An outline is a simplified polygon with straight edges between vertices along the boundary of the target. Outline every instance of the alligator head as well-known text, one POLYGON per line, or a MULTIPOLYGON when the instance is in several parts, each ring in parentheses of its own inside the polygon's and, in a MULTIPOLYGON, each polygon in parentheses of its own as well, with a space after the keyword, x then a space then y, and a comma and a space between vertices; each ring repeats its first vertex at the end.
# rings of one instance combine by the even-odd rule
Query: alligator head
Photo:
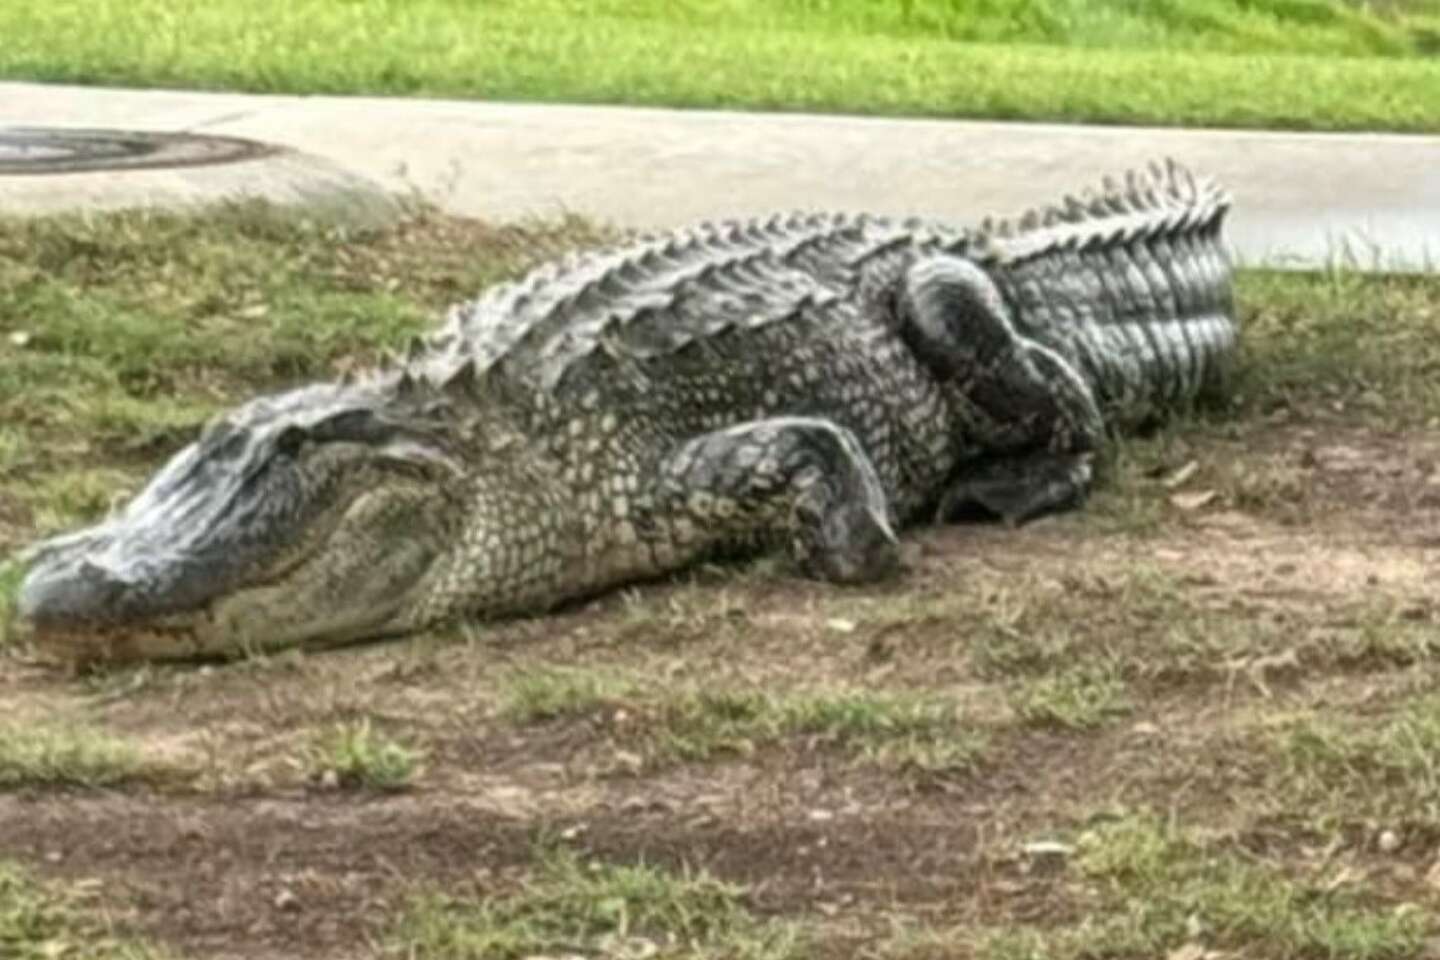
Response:
POLYGON ((81 661, 210 657, 297 644, 324 645, 405 630, 423 580, 442 551, 460 510, 454 488, 467 471, 458 454, 453 420, 442 403, 402 400, 393 379, 357 386, 314 386, 253 401, 211 422, 196 441, 176 455, 125 508, 93 527, 39 543, 26 552, 30 566, 19 593, 17 614, 39 644, 81 661))

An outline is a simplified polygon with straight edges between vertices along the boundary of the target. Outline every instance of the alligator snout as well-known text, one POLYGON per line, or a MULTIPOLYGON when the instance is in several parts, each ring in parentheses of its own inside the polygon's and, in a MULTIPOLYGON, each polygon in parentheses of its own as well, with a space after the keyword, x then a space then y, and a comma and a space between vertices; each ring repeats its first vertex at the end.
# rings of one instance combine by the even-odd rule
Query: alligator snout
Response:
POLYGON ((88 558, 77 559, 58 558, 37 563, 21 584, 17 611, 20 618, 39 629, 69 628, 100 625, 113 621, 136 586, 115 571, 88 558))
POLYGON ((155 603, 157 592, 146 585, 143 569, 132 576, 108 561, 103 550, 91 552, 92 541, 61 541, 34 561, 19 590, 15 614, 22 631, 32 639, 39 657, 77 666, 151 659, 186 659, 199 654, 192 632, 183 625, 166 624, 163 610, 155 603))

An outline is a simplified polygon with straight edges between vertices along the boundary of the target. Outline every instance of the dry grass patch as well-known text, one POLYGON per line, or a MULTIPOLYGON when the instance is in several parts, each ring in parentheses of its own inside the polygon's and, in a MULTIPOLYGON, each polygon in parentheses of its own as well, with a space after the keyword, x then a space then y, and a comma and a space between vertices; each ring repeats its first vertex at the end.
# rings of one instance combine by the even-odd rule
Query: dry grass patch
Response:
POLYGON ((94 892, 93 886, 65 888, 59 885, 38 883, 17 866, 0 859, 0 954, 12 960, 162 960, 169 955, 141 942, 117 935, 103 916, 97 916, 90 907, 94 892))
POLYGON ((1071 668, 1022 683, 1011 694, 1012 707, 1023 722, 1033 725, 1079 730, 1094 728, 1109 720, 1128 715, 1132 709, 1124 681, 1112 666, 1098 665, 1071 668))
POLYGON ((992 960, 1092 960, 1096 958, 1197 958, 1242 956, 1281 960, 1357 958, 1397 960, 1422 956, 1430 921, 1421 903, 1383 901, 1352 880, 1342 865, 1332 864, 1301 872, 1288 862, 1251 851, 1233 837, 1204 827, 1185 826, 1149 810, 1112 812, 1096 816, 1062 841, 1041 845, 1031 861, 1059 895, 1039 923, 951 926, 900 921, 860 954, 875 960, 948 960, 967 956, 992 960))
POLYGON ((539 864, 514 893, 481 894, 470 900, 437 894, 415 899, 391 937, 392 947, 399 955, 447 960, 514 960, 560 953, 621 957, 723 957, 738 960, 780 960, 808 955, 799 928, 782 922, 760 920, 747 908, 744 889, 700 872, 671 872, 646 864, 620 865, 584 860, 569 851, 557 848, 542 852, 539 864))
POLYGON ((1266 737, 1282 763, 1288 788, 1320 799, 1335 811, 1349 810, 1353 820, 1359 812, 1388 823, 1440 824, 1440 694, 1427 693, 1406 698, 1387 709, 1375 710, 1367 717, 1342 716, 1316 710, 1294 719, 1266 737))
POLYGON ((1060 938, 1061 949, 1078 956, 1157 956, 1192 943, 1204 948, 1242 949, 1247 956, 1297 958, 1311 957, 1398 958, 1415 956, 1429 925, 1418 905, 1377 906, 1347 891, 1326 891, 1323 877, 1310 882, 1289 877, 1283 865, 1254 860, 1196 830, 1180 829, 1152 815, 1132 814, 1096 826, 1078 836, 1076 866, 1097 902, 1096 919, 1060 938))
POLYGON ((368 363, 431 324, 440 308, 560 251, 602 237, 601 231, 575 220, 497 228, 430 215, 380 233, 360 234, 288 221, 261 204, 242 204, 196 216, 150 213, 0 222, 0 466, 0 555, 35 535, 94 518, 133 490, 154 463, 180 448, 211 415, 230 404, 289 382, 328 378, 356 364, 368 363))
POLYGON ((635 763, 651 768, 677 762, 700 762, 723 756, 744 756, 788 740, 800 740, 812 747, 832 746, 867 762, 934 773, 972 768, 984 751, 985 733, 967 725, 960 707, 937 697, 855 691, 777 693, 760 689, 744 690, 713 689, 693 682, 675 690, 673 683, 649 683, 592 670, 543 668, 514 674, 505 684, 503 713, 520 723, 583 718, 594 722, 624 751, 635 751, 635 763))
POLYGON ((137 780, 157 772, 155 766, 146 762, 138 745, 98 730, 76 725, 27 725, 0 724, 0 790, 27 787, 103 787, 137 780))

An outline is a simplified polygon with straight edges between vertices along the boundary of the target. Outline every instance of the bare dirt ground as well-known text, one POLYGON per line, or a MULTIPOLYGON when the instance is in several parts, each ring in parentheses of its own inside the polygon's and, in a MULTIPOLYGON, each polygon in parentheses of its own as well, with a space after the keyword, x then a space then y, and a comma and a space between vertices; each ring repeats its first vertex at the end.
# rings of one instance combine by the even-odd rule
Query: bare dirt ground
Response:
MULTIPOLYGON (((1088 508, 1014 530, 979 523, 910 531, 903 578, 849 590, 799 579, 777 559, 693 572, 543 616, 328 652, 72 676, 14 637, 0 639, 0 955, 229 958, 472 957, 990 957, 1440 957, 1440 700, 1435 691, 1440 503, 1435 290, 1421 281, 1250 278, 1242 290, 1248 352, 1235 412, 1126 443, 1088 508), (744 886, 711 900, 701 873, 744 886), (74 905, 40 918, 37 896, 74 905)), ((430 322, 434 310, 556 247, 595 240, 584 225, 509 230, 441 219, 365 241, 252 224, 120 221, 0 230, 0 549, 102 512, 218 408, 269 384, 327 376, 430 322)), ((0 564, 0 620, 17 575, 0 564)))
MULTIPOLYGON (((1192 447, 1200 469, 1173 490, 1174 469, 1101 494, 1093 516, 1055 517, 1016 531, 980 525, 916 531, 908 540, 909 570, 901 583, 849 591, 797 580, 771 563, 645 587, 550 616, 431 638, 211 668, 154 669, 83 680, 14 657, 0 662, 0 722, 79 717, 136 742, 166 773, 99 792, 31 788, 0 795, 0 853, 50 878, 94 884, 107 911, 147 939, 193 957, 356 957, 382 949, 393 913, 422 885, 489 896, 523 879, 541 832, 592 858, 696 868, 750 885, 752 909, 812 924, 820 956, 890 949, 894 916, 946 931, 1073 927, 1107 903, 1073 867, 1027 856, 1025 844, 1070 837, 1107 811, 1146 809, 1214 833, 1217 843, 1288 877, 1336 876, 1377 903, 1440 907, 1433 802, 1407 810, 1408 793, 1297 773, 1279 732, 1314 713, 1354 718, 1382 716, 1428 683, 1436 610, 1431 573, 1440 541, 1440 448, 1428 437, 1280 428, 1250 436, 1243 450, 1215 440, 1192 447), (691 688, 900 691, 944 697, 987 742, 957 769, 914 769, 858 757, 824 738, 799 734, 729 745, 702 762, 657 755, 645 731, 669 691, 691 688), (362 715, 426 753, 423 769, 401 793, 346 790, 316 775, 304 746, 315 729, 362 715), (516 670, 560 665, 633 678, 642 688, 553 719, 522 722, 498 708, 516 670), (1046 712, 1044 680, 1103 663, 1118 683, 1115 708, 1070 723, 1046 712), (1258 512, 1222 480, 1239 472, 1294 484, 1295 495, 1258 512)), ((958 933, 940 955, 968 955, 980 948, 958 933)))

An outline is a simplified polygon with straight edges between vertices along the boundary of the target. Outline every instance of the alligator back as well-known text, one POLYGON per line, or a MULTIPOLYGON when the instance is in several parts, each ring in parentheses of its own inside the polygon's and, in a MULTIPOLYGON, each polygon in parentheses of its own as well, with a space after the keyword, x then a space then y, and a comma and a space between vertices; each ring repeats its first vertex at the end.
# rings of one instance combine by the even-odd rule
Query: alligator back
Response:
MULTIPOLYGON (((913 225, 865 215, 796 213, 755 220, 705 223, 602 251, 578 253, 539 268, 514 283, 494 287, 476 300, 453 307, 442 327, 411 350, 431 379, 445 379, 451 369, 471 359, 482 373, 497 367, 508 380, 548 392, 606 348, 643 360, 681 351, 701 340, 794 314, 794 308, 807 300, 824 301, 851 293, 857 264, 874 251, 898 242, 909 246, 918 236, 913 225)), ((923 235, 943 236, 938 227, 923 235)))
POLYGON ((1058 352, 1089 382, 1108 423, 1123 430, 1221 391, 1236 343, 1228 259, 1220 237, 1229 199, 1214 182, 1196 178, 1173 162, 1126 179, 1012 220, 984 221, 975 229, 850 214, 799 214, 691 227, 607 250, 572 255, 452 309, 444 325, 413 348, 407 369, 440 383, 467 364, 523 390, 551 396, 566 378, 586 379, 618 357, 639 362, 705 349, 709 340, 803 314, 804 305, 846 299, 865 311, 883 303, 908 265, 925 256, 960 256, 981 266, 998 285, 1020 333, 1058 352))

